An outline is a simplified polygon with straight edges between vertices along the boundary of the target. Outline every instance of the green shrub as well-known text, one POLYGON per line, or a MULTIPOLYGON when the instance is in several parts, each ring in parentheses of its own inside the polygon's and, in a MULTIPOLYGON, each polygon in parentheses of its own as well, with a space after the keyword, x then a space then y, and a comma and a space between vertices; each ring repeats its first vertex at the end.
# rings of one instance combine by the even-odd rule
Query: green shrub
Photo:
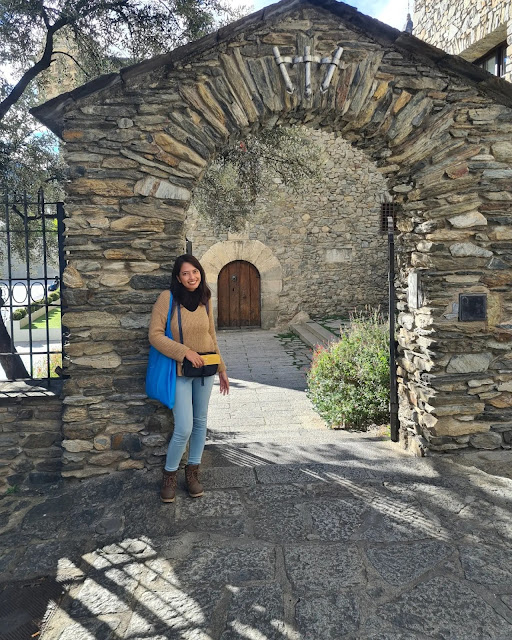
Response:
POLYGON ((371 424, 386 422, 389 418, 389 333, 383 317, 376 311, 352 316, 350 328, 345 331, 340 340, 326 348, 319 348, 314 354, 312 366, 308 374, 308 395, 317 411, 326 421, 331 428, 354 428, 363 430, 371 424))
MULTIPOLYGON (((54 291, 49 296, 36 301, 30 305, 30 309, 31 313, 33 313, 45 306, 47 304, 49 305, 60 298, 60 291, 54 291)), ((28 314, 27 306, 16 310, 13 314, 13 320, 20 320, 28 314)))
POLYGON ((27 310, 24 308, 19 308, 14 312, 12 317, 13 317, 14 320, 20 320, 26 316, 27 314, 27 310))

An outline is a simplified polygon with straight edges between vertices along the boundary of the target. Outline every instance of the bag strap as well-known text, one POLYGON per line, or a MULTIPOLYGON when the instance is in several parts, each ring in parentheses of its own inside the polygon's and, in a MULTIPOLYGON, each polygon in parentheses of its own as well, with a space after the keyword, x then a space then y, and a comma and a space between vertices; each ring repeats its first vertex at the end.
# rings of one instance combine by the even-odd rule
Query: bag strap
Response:
POLYGON ((174 301, 172 293, 170 293, 170 302, 166 328, 166 336, 172 339, 171 324, 171 319, 174 303, 174 301))
MULTIPOLYGON (((183 339, 183 335, 181 317, 181 304, 176 304, 178 316, 178 325, 180 337, 180 341, 183 345, 184 344, 183 339)), ((206 311, 208 318, 209 316, 209 300, 208 300, 205 306, 206 311)), ((171 296, 172 298, 172 293, 171 296)))

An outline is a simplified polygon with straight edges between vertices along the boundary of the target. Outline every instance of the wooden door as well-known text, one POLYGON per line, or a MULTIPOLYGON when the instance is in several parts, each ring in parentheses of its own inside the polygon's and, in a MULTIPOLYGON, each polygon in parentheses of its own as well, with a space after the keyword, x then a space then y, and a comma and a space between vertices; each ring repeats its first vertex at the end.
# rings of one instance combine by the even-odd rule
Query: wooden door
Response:
POLYGON ((218 278, 218 327, 261 327, 260 301, 260 276, 258 271, 251 263, 244 261, 234 261, 225 266, 221 271, 218 278))

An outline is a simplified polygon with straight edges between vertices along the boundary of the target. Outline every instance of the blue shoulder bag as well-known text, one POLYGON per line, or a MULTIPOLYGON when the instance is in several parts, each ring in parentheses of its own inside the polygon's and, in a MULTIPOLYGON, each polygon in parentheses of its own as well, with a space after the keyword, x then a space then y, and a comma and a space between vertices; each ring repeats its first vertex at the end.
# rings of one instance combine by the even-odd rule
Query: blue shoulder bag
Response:
MULTIPOLYGON (((163 404, 171 409, 173 408, 175 399, 176 377, 176 361, 166 356, 156 349, 152 345, 150 348, 146 378, 146 393, 149 398, 158 400, 163 404)), ((171 292, 165 335, 169 338, 173 340, 170 326, 171 320, 173 297, 171 292)))

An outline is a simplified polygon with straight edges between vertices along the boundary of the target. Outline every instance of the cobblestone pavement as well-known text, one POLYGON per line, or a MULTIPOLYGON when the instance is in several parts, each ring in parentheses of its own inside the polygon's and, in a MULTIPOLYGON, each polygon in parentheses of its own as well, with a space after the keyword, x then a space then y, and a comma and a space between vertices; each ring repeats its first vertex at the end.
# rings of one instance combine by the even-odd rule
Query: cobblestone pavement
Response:
MULTIPOLYGON (((512 636, 512 481, 455 463, 448 458, 413 459, 375 437, 335 432, 304 424, 310 408, 300 399, 301 377, 289 369, 286 382, 277 377, 265 388, 252 348, 282 363, 282 346, 269 334, 254 332, 247 337, 256 342, 246 351, 255 371, 241 370, 243 338, 237 348, 235 336, 221 335, 234 385, 228 405, 214 404, 212 415, 225 408, 224 423, 211 425, 207 465, 202 474, 207 493, 196 501, 187 497, 180 481, 176 503, 164 505, 158 499, 159 470, 131 472, 56 485, 45 492, 4 497, 0 506, 0 638, 30 638, 43 618, 42 640, 126 639, 181 640, 509 640, 512 636), (270 402, 259 437, 254 423, 233 427, 236 396, 258 392, 270 402), (288 402, 291 426, 288 442, 281 432, 289 417, 275 407, 283 398, 288 402), (266 421, 270 414, 280 419, 266 421)), ((262 399, 248 403, 265 405, 262 399)))

